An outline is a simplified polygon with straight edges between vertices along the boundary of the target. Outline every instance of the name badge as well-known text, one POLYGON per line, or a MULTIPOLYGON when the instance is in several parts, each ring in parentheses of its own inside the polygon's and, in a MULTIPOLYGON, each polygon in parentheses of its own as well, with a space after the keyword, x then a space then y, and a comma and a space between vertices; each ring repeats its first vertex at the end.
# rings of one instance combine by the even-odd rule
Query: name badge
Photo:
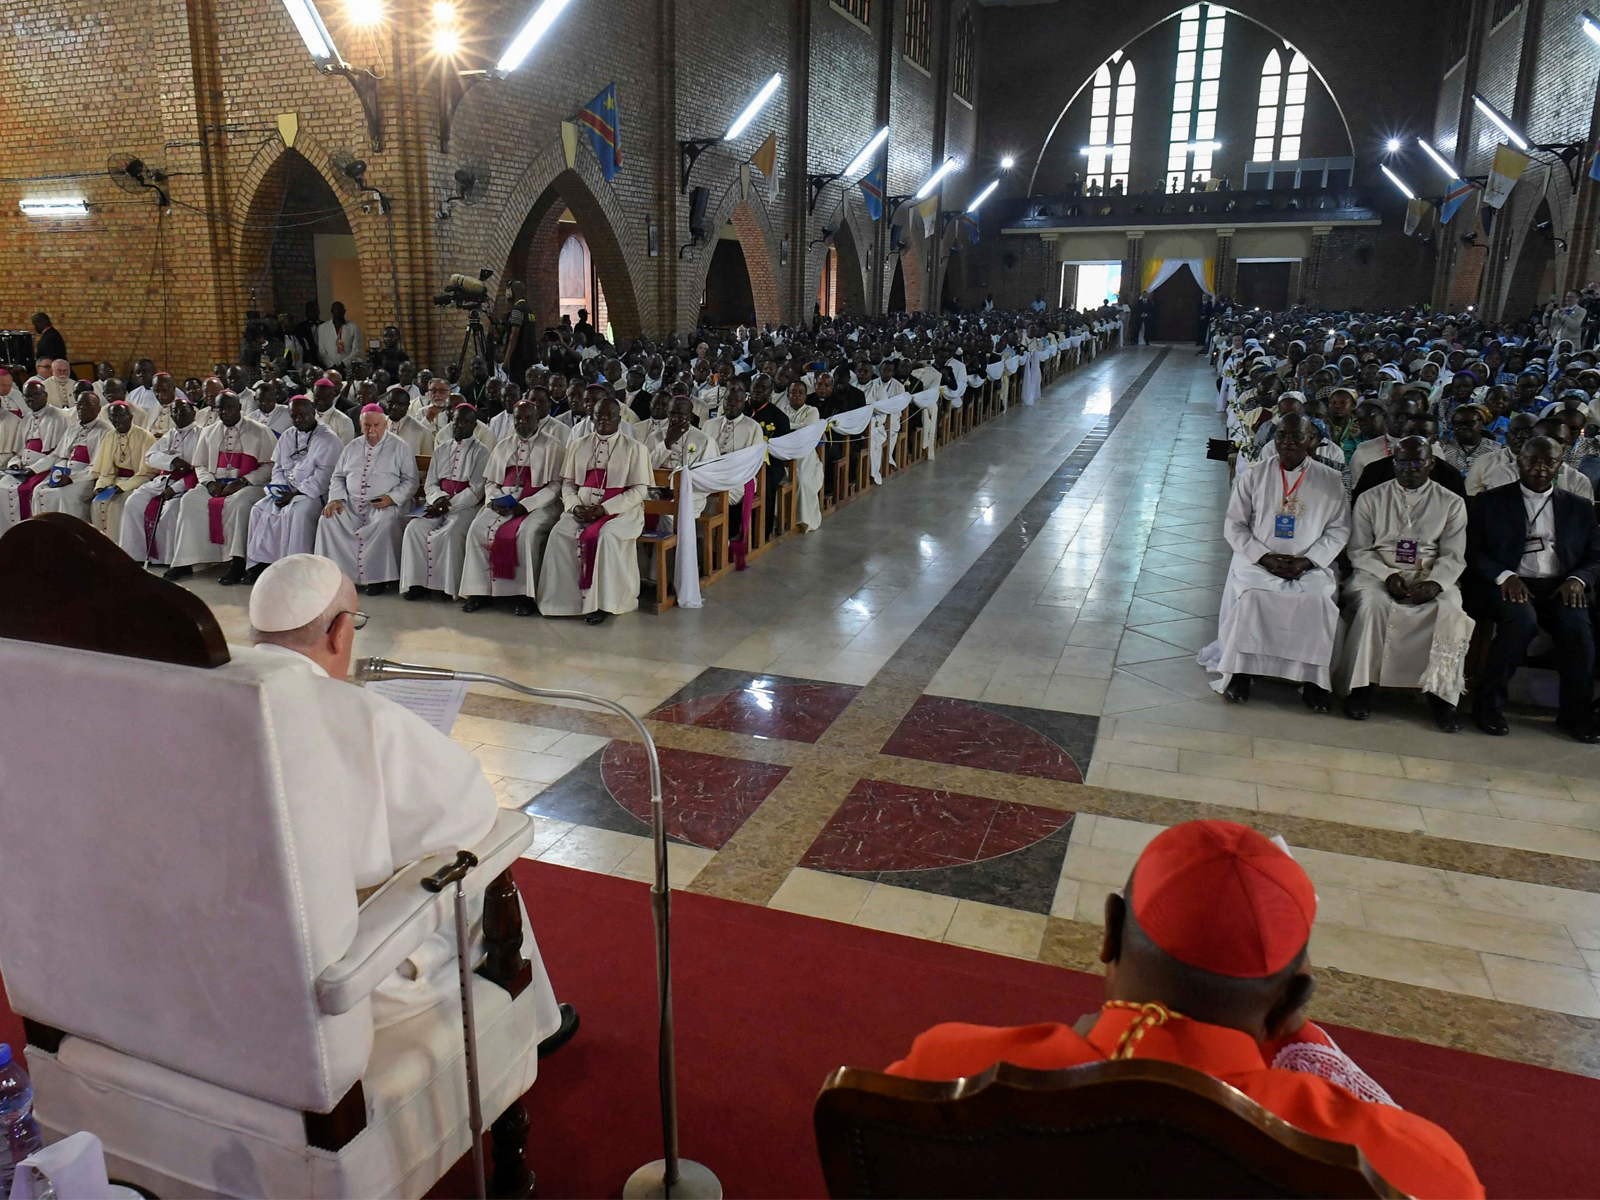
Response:
POLYGON ((1296 516, 1289 514, 1281 514, 1275 515, 1274 537, 1285 539, 1291 539, 1295 537, 1296 516))
POLYGON ((1397 541, 1396 558, 1397 562, 1407 564, 1416 564, 1418 556, 1418 543, 1414 540, 1401 539, 1397 541))
POLYGON ((1544 551, 1546 547, 1545 539, 1541 536, 1528 536, 1525 540, 1524 554, 1536 553, 1544 551))

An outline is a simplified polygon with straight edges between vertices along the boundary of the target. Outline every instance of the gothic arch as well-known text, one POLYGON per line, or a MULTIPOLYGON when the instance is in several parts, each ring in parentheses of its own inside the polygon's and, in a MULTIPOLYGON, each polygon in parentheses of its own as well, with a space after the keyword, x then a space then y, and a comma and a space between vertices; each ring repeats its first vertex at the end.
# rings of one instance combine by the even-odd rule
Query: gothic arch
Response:
MULTIPOLYGON (((1185 5, 1145 24, 1108 51, 1087 73, 1059 111, 1040 145, 1028 176, 1027 195, 1032 195, 1039 171, 1052 142, 1069 112, 1092 83, 1100 64, 1120 50, 1124 50, 1153 29, 1180 16, 1185 5)), ((1271 24, 1230 5, 1214 5, 1224 9, 1228 14, 1259 26, 1276 37, 1295 46, 1306 54, 1311 72, 1319 81, 1333 102, 1353 155, 1355 144, 1348 116, 1338 94, 1319 67, 1316 60, 1300 41, 1289 37, 1271 24)))
POLYGON ((808 298, 816 296, 823 262, 831 248, 837 251, 838 300, 841 312, 859 317, 867 313, 867 298, 871 285, 865 267, 865 258, 861 248, 872 244, 873 223, 865 217, 864 208, 847 202, 842 207, 838 224, 833 234, 812 245, 808 256, 805 294, 808 298))
POLYGON ((694 261, 690 278, 684 281, 680 292, 695 309, 677 328, 693 328, 700 298, 704 291, 716 238, 725 224, 732 223, 738 234, 751 284, 757 323, 779 325, 784 321, 777 249, 763 190, 753 182, 747 199, 738 199, 736 183, 727 189, 714 212, 708 213, 706 225, 708 240, 694 261))

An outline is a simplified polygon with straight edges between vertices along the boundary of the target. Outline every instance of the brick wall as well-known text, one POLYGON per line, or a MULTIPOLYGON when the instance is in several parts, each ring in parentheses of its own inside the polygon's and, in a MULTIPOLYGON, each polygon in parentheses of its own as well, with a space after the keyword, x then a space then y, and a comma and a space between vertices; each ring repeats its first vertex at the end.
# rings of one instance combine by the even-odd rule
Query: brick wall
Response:
MULTIPOLYGON (((272 250, 283 185, 281 113, 297 118, 294 148, 333 193, 357 248, 372 332, 397 313, 405 341, 416 357, 436 364, 455 353, 464 318, 429 301, 450 272, 493 268, 496 303, 503 307, 508 276, 553 277, 545 226, 566 208, 583 228, 618 337, 688 328, 697 316, 713 244, 689 249, 687 198, 679 191, 678 140, 719 135, 769 75, 782 71, 784 86, 740 140, 702 156, 692 182, 711 188, 710 236, 730 222, 738 229, 758 314, 771 321, 809 319, 819 265, 831 239, 841 247, 842 301, 856 310, 880 305, 888 285, 885 225, 866 220, 858 188, 833 186, 815 214, 806 213, 805 172, 838 170, 881 122, 892 123, 889 191, 913 191, 939 154, 973 157, 975 114, 949 97, 950 26, 974 0, 935 0, 933 67, 925 74, 902 57, 903 0, 879 0, 865 30, 822 0, 609 0, 567 8, 523 68, 508 79, 470 84, 442 127, 430 0, 388 0, 388 23, 376 29, 348 28, 341 5, 323 3, 323 15, 345 60, 380 73, 383 149, 371 145, 360 104, 346 79, 316 73, 279 0, 187 0, 183 6, 144 0, 12 0, 0 63, 0 149, 15 175, 79 175, 83 178, 0 185, 0 327, 21 327, 36 308, 52 312, 77 358, 109 358, 121 365, 147 352, 184 374, 235 352, 253 288, 259 308, 295 301, 306 284, 300 234, 272 250), (624 168, 607 184, 585 139, 568 169, 559 125, 610 82, 618 89, 624 168), (111 152, 136 153, 173 170, 170 212, 118 190, 101 173, 111 152), (466 159, 482 158, 492 179, 484 202, 436 215, 466 159), (82 195, 95 206, 84 219, 40 221, 21 217, 18 199, 43 195, 82 195), (351 188, 334 163, 341 151, 368 162, 367 180, 391 198, 388 215, 351 188), (738 169, 771 130, 778 136, 775 179, 753 172, 751 194, 742 197, 738 169)), ((523 4, 462 8, 465 39, 482 50, 457 65, 483 67, 526 15, 523 4)), ((917 235, 919 307, 936 295, 946 242, 927 247, 917 235)), ((964 204, 976 173, 965 169, 946 185, 947 208, 964 204)), ((554 309, 543 283, 535 307, 554 309)))

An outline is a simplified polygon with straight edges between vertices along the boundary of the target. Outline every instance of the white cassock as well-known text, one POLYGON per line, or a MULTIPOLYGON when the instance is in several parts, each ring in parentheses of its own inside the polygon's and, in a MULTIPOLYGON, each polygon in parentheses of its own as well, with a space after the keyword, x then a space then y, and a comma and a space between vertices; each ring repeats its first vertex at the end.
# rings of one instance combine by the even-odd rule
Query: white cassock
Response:
POLYGON ((647 449, 621 428, 608 437, 594 434, 572 440, 566 448, 561 474, 563 514, 551 531, 541 568, 538 596, 541 612, 547 616, 576 616, 601 611, 618 614, 636 610, 640 580, 635 544, 643 528, 643 502, 654 478, 647 449), (601 504, 609 516, 590 526, 580 526, 570 511, 580 504, 601 504))
POLYGON ((116 542, 120 537, 127 497, 151 478, 152 469, 146 464, 146 455, 156 440, 147 429, 134 423, 125 436, 114 431, 109 437, 102 439, 92 466, 96 492, 89 505, 89 523, 105 536, 116 542), (113 494, 107 499, 98 498, 103 489, 110 489, 113 494))
POLYGON ((19 415, 0 405, 0 463, 10 462, 19 446, 17 439, 22 427, 22 420, 19 415))
POLYGON ((319 412, 317 420, 332 430, 338 437, 342 445, 347 446, 356 439, 356 430, 351 418, 336 408, 331 407, 324 412, 319 412))
POLYGON ((407 444, 414 456, 431 456, 437 435, 431 426, 409 415, 397 422, 391 420, 389 430, 407 444))
POLYGON ((15 524, 33 515, 36 500, 57 460, 57 452, 62 443, 70 438, 75 421, 70 421, 64 410, 46 404, 36 413, 28 411, 15 435, 15 449, 4 465, 28 471, 24 479, 8 474, 0 475, 0 535, 15 524))
POLYGON ((321 323, 317 330, 317 347, 322 363, 325 367, 343 368, 352 359, 362 358, 364 350, 359 325, 348 320, 336 329, 331 319, 321 323))
POLYGON ((1042 339, 1035 338, 1028 341, 1024 350, 1025 358, 1022 374, 1021 402, 1026 406, 1035 405, 1042 393, 1042 372, 1037 358, 1044 352, 1045 344, 1042 339))
POLYGON ((319 518, 314 552, 332 559, 355 584, 385 583, 397 580, 400 572, 400 548, 403 522, 414 500, 418 479, 415 459, 402 439, 386 432, 375 446, 364 436, 344 447, 330 480, 328 501, 341 501, 344 509, 335 515, 319 518), (394 503, 381 509, 373 506, 374 500, 387 495, 394 503))
POLYGON ((441 518, 417 514, 405 525, 400 580, 401 591, 418 586, 455 596, 461 579, 467 533, 484 499, 485 471, 491 454, 476 437, 439 443, 434 450, 424 488, 424 505, 448 498, 450 508, 441 518))
MULTIPOLYGON (((670 447, 665 440, 665 431, 648 433, 646 443, 652 470, 678 471, 720 458, 716 444, 705 431, 691 426, 670 447)), ((637 550, 642 578, 655 581, 655 556, 653 548, 642 542, 637 550)), ((676 531, 676 513, 656 515, 654 530, 660 534, 670 534, 676 531)), ((709 494, 696 488, 692 496, 692 510, 697 519, 703 511, 709 494)))
MULTIPOLYGON (((869 429, 869 440, 870 460, 875 465, 874 469, 879 475, 892 460, 901 421, 901 413, 890 413, 874 412, 869 429)), ((890 379, 887 383, 880 378, 872 378, 862 389, 868 406, 903 394, 906 389, 898 379, 890 379)))
MULTIPOLYGON (((1520 478, 1515 456, 1507 447, 1501 446, 1475 459, 1466 474, 1465 489, 1469 497, 1486 490, 1516 481, 1520 478)), ((1593 487, 1589 479, 1570 465, 1562 464, 1558 471, 1555 486, 1574 493, 1588 500, 1593 500, 1593 487)))
MULTIPOLYGON (((595 430, 593 416, 588 416, 573 422, 569 436, 569 443, 583 437, 594 434, 595 430)), ((627 410, 623 409, 624 416, 619 422, 619 431, 636 440, 642 440, 642 435, 637 426, 636 420, 629 421, 627 410)))
MULTIPOLYGON (((704 434, 715 446, 720 457, 756 444, 765 440, 765 434, 760 423, 747 415, 743 414, 731 420, 721 415, 711 418, 704 426, 704 434)), ((742 504, 743 493, 731 493, 727 494, 729 504, 742 504)), ((729 537, 736 537, 738 532, 730 526, 729 537)))
POLYGON ((262 414, 258 407, 251 413, 243 413, 248 417, 267 427, 277 436, 281 438, 285 432, 292 428, 292 415, 288 405, 282 403, 275 405, 270 414, 262 414))
POLYGON ((53 376, 43 379, 46 390, 48 402, 53 405, 65 409, 73 408, 74 392, 77 381, 70 376, 64 379, 59 379, 53 376))
POLYGON ((1341 691, 1368 686, 1419 688, 1455 705, 1464 687, 1464 662, 1475 624, 1464 612, 1457 583, 1465 568, 1467 514, 1465 501, 1430 479, 1412 491, 1392 479, 1363 493, 1355 500, 1348 554, 1354 572, 1343 586, 1345 630, 1336 674, 1341 691), (1432 581, 1444 588, 1435 600, 1419 605, 1401 605, 1388 595, 1384 581, 1397 572, 1412 582, 1432 581))
POLYGON ((1385 434, 1359 443, 1350 454, 1346 472, 1347 488, 1352 489, 1360 480, 1362 473, 1368 465, 1384 457, 1392 456, 1393 449, 1402 439, 1385 434))
POLYGON ((1236 477, 1225 520, 1225 536, 1234 552, 1221 601, 1218 639, 1199 652, 1199 665, 1222 677, 1211 685, 1220 693, 1236 673, 1270 676, 1328 688, 1338 619, 1337 580, 1331 566, 1349 538, 1350 516, 1342 480, 1338 471, 1307 458, 1297 471, 1284 472, 1278 459, 1255 463, 1236 477), (1259 559, 1270 552, 1308 558, 1316 565, 1295 581, 1281 579, 1259 565, 1259 559))
POLYGON ((60 512, 87 521, 89 505, 93 495, 96 476, 92 466, 102 441, 116 432, 102 415, 86 426, 74 419, 57 449, 57 461, 52 471, 52 479, 38 486, 33 494, 33 513, 60 512), (58 477, 69 481, 59 488, 50 485, 58 477))
POLYGON ((264 486, 271 477, 277 440, 266 426, 242 416, 231 428, 218 421, 201 432, 194 462, 198 485, 179 498, 175 548, 171 565, 175 567, 222 561, 246 556, 251 509, 265 495, 264 486), (242 478, 247 486, 226 497, 211 496, 205 485, 213 482, 228 483, 242 478))
MULTIPOLYGON (((803 456, 793 462, 796 474, 796 522, 811 531, 819 528, 822 520, 820 498, 824 482, 824 468, 819 454, 811 453, 803 456)), ((809 403, 793 409, 785 398, 779 401, 778 406, 790 420, 792 431, 816 422, 821 419, 818 410, 809 403)), ((929 408, 928 413, 936 411, 929 408)))
MULTIPOLYGON (((365 689, 330 679, 319 665, 287 648, 265 644, 253 647, 229 646, 234 661, 258 670, 281 745, 300 751, 281 755, 284 790, 323 797, 338 815, 358 892, 371 892, 411 861, 472 846, 488 834, 497 814, 496 798, 476 760, 413 713, 365 689)), ((372 1024, 382 1029, 459 995, 454 920, 447 920, 372 992, 372 1024)), ((559 1009, 524 910, 522 954, 531 962, 536 1002, 533 1036, 542 1041, 560 1028, 559 1009)), ((474 944, 482 943, 481 898, 469 909, 469 936, 474 944)))
POLYGON ((156 473, 155 477, 132 492, 124 506, 119 546, 139 563, 169 564, 175 547, 175 536, 181 495, 196 484, 196 475, 191 471, 174 477, 170 470, 175 459, 194 465, 201 430, 192 423, 182 428, 172 427, 146 452, 145 465, 156 473), (172 500, 163 502, 162 496, 169 484, 176 493, 172 500))
POLYGON ((530 438, 509 437, 501 442, 489 458, 484 487, 485 502, 472 521, 467 537, 459 593, 462 598, 477 596, 535 598, 548 536, 562 513, 561 473, 565 455, 565 442, 542 427, 530 438), (502 507, 494 502, 506 498, 517 501, 517 507, 502 507))
POLYGON ((318 520, 327 497, 331 475, 343 449, 334 431, 319 423, 307 434, 292 426, 279 438, 266 495, 256 502, 250 513, 246 557, 249 566, 273 562, 291 554, 310 553, 314 547, 318 520), (291 490, 297 492, 284 507, 277 504, 277 495, 291 490))
POLYGON ((25 404, 22 390, 12 382, 9 390, 0 395, 0 410, 9 412, 21 419, 26 416, 28 411, 25 404))

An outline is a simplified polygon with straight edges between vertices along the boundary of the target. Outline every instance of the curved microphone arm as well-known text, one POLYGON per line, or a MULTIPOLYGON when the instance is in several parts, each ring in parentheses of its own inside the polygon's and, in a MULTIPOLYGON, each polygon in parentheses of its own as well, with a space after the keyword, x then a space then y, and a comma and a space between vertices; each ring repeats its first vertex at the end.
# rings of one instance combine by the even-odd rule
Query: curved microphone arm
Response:
POLYGON ((668 1195, 712 1194, 695 1186, 705 1180, 721 1194, 715 1176, 698 1164, 685 1163, 692 1171, 686 1187, 680 1187, 674 1033, 671 993, 670 945, 670 895, 667 848, 658 753, 653 738, 640 719, 620 703, 584 692, 529 687, 498 675, 397 662, 371 657, 356 660, 351 679, 358 684, 394 680, 448 681, 493 684, 528 696, 576 701, 600 707, 626 718, 644 745, 649 767, 650 801, 656 879, 651 889, 655 923, 659 1013, 660 1017, 659 1080, 663 1127, 664 1159, 639 1169, 635 1178, 653 1170, 654 1183, 668 1195))

